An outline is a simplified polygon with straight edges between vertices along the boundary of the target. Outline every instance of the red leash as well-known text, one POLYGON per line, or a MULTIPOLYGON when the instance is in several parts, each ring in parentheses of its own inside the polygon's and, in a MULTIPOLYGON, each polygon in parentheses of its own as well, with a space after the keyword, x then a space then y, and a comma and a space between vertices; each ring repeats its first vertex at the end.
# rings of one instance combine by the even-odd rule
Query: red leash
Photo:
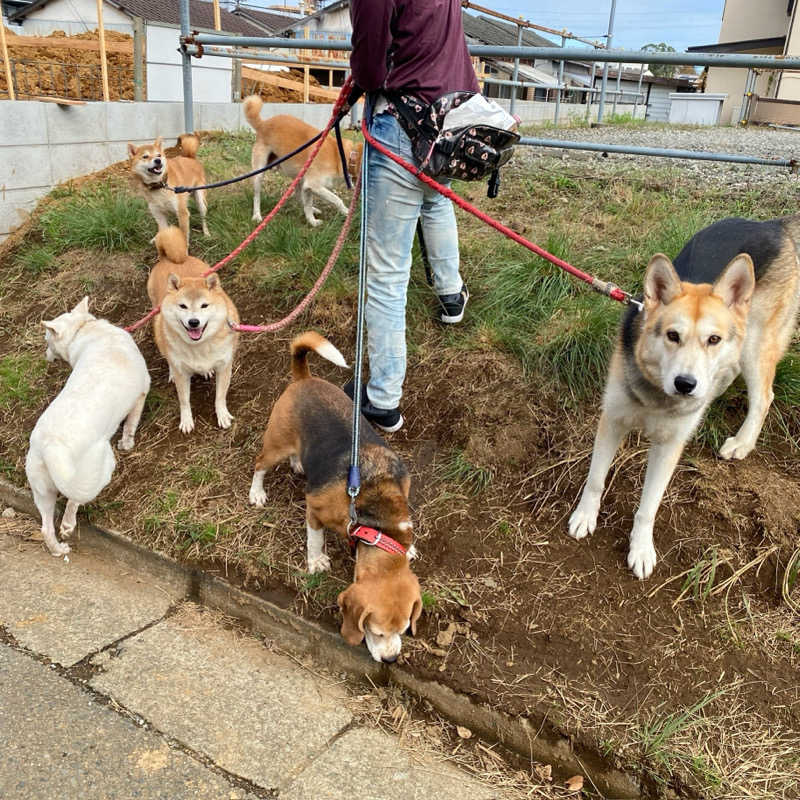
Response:
POLYGON ((326 265, 312 288, 298 306, 285 317, 277 322, 264 325, 247 325, 235 323, 229 323, 233 330, 241 332, 273 332, 281 329, 292 323, 307 307, 321 288, 337 260, 350 228, 353 215, 359 198, 361 186, 361 172, 359 171, 345 222, 326 265))
POLYGON ((514 241, 582 281, 590 285, 593 289, 622 303, 641 305, 632 296, 612 283, 603 281, 579 269, 528 240, 479 209, 454 192, 423 173, 417 168, 386 148, 368 132, 365 116, 362 120, 362 132, 369 145, 402 167, 423 182, 468 212, 514 241))
MULTIPOLYGON (((347 78, 334 105, 331 116, 319 139, 310 153, 303 166, 270 212, 242 242, 232 252, 202 274, 205 277, 215 272, 228 263, 245 249, 260 233, 263 229, 274 217, 294 192, 308 170, 326 140, 329 133, 338 119, 339 113, 344 106, 353 84, 352 76, 347 78)), ((150 310, 147 315, 131 325, 124 328, 127 332, 132 332, 142 326, 160 312, 160 306, 150 310)), ((307 305, 319 289, 315 283, 315 288, 303 302, 307 305)), ((349 228, 349 213, 345 228, 349 228)), ((255 326, 260 330, 262 326, 255 326)), ((353 207, 351 203, 351 212, 353 207)))

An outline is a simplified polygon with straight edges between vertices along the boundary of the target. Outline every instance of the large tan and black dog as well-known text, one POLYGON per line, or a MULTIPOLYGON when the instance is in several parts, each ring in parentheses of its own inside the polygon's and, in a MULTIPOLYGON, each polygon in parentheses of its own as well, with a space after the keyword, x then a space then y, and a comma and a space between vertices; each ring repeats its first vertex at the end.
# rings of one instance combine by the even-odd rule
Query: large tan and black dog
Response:
MULTIPOLYGON (((306 475, 307 566, 311 574, 331 568, 324 544, 324 529, 331 530, 347 540, 349 529, 349 499, 346 488, 350 452, 352 401, 337 387, 322 379, 311 377, 306 358, 311 349, 339 366, 347 366, 342 356, 332 344, 315 332, 304 333, 291 342, 292 381, 274 405, 263 439, 263 447, 257 459, 249 495, 250 502, 261 507, 267 501, 263 483, 266 471, 287 458, 295 470, 306 475)), ((401 651, 401 636, 409 626, 414 633, 422 608, 419 583, 408 563, 414 554, 408 496, 411 481, 401 460, 372 429, 366 420, 362 420, 360 453, 361 489, 356 501, 357 522, 397 541, 407 554, 389 553, 377 547, 358 542, 354 582, 337 598, 344 617, 340 633, 349 644, 358 645, 365 639, 374 661, 394 662, 401 651)))
POLYGON ((800 300, 800 262, 798 258, 800 216, 762 222, 731 218, 716 223, 694 235, 672 264, 665 255, 654 255, 645 274, 643 311, 632 308, 624 319, 611 364, 588 478, 580 502, 569 521, 569 534, 579 539, 594 531, 606 475, 622 438, 632 429, 642 429, 651 441, 643 492, 630 537, 628 565, 641 580, 652 574, 657 558, 653 542, 653 526, 658 507, 685 444, 714 398, 720 395, 741 372, 747 385, 749 410, 740 430, 723 444, 719 454, 726 459, 742 459, 753 450, 773 397, 772 385, 777 364, 790 343, 800 300))
MULTIPOLYGON (((272 161, 292 151, 319 133, 318 129, 295 117, 288 115, 278 115, 262 120, 260 114, 263 102, 259 96, 253 95, 246 98, 243 105, 246 118, 257 134, 252 153, 252 169, 262 168, 272 161)), ((309 225, 316 226, 321 222, 314 216, 320 212, 313 205, 313 194, 332 204, 343 214, 347 215, 347 206, 329 187, 337 178, 343 179, 341 160, 335 139, 329 135, 304 177, 300 187, 300 199, 309 225)), ((343 148, 348 162, 350 174, 354 177, 360 167, 362 143, 343 139, 343 148)), ((310 150, 304 150, 280 165, 279 169, 287 176, 294 178, 307 160, 310 150)), ((260 198, 263 174, 259 174, 254 177, 253 221, 261 222, 260 198)))
POLYGON ((182 155, 169 158, 164 154, 163 141, 160 136, 154 143, 137 147, 132 143, 128 143, 131 173, 142 188, 151 214, 157 222, 159 231, 169 227, 168 212, 176 215, 181 230, 188 244, 189 238, 189 220, 188 197, 190 193, 195 197, 201 218, 203 234, 209 236, 206 220, 206 191, 201 189, 188 193, 175 194, 168 186, 201 186, 207 182, 202 163, 196 158, 200 140, 194 134, 183 134, 178 140, 182 155))
POLYGON ((160 306, 160 313, 154 318, 153 327, 156 345, 169 364, 171 380, 175 383, 180 405, 180 430, 187 434, 195 428, 190 403, 190 378, 196 374, 216 377, 215 411, 220 428, 229 428, 233 418, 227 407, 227 394, 231 381, 233 358, 239 337, 228 322, 239 323, 238 311, 232 300, 223 290, 216 273, 203 277, 209 268, 204 261, 188 255, 186 242, 180 230, 173 226, 157 233, 156 240, 159 259, 152 269, 147 284, 148 295, 153 306, 160 306))

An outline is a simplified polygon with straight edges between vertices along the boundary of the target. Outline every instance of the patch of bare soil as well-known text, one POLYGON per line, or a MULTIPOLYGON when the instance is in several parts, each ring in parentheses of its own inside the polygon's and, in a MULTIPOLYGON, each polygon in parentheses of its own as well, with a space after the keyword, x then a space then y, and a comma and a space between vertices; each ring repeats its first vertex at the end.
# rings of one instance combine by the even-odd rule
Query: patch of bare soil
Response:
MULTIPOLYGON (((645 441, 630 440, 611 472, 596 534, 580 543, 569 539, 564 529, 585 477, 599 410, 595 402, 577 407, 523 377, 517 361, 486 343, 473 350, 442 346, 443 331, 431 321, 411 353, 403 409, 407 425, 390 439, 410 467, 419 559, 414 565, 425 592, 426 608, 415 639, 408 638, 401 659, 420 676, 439 680, 479 701, 530 719, 536 729, 559 732, 592 746, 622 766, 643 769, 650 797, 790 797, 800 726, 800 624, 780 598, 783 573, 798 544, 800 524, 800 467, 794 452, 760 448, 744 462, 729 465, 701 446, 689 446, 669 487, 657 519, 658 567, 648 582, 637 581, 625 565, 627 539, 643 481, 645 441), (452 470, 454 452, 481 473, 452 470)), ((300 330, 316 327, 347 353, 353 352, 354 299, 324 294, 292 329, 273 336, 243 336, 228 401, 236 421, 227 432, 215 427, 213 382, 194 379, 191 398, 197 428, 189 437, 179 433, 176 395, 148 328, 135 334, 154 381, 134 451, 120 454, 113 481, 88 511, 93 521, 216 572, 328 626, 339 626, 335 596, 348 581, 353 567, 346 550, 329 541, 333 564, 330 576, 312 580, 304 569, 303 480, 284 465, 265 477, 269 506, 261 511, 246 505, 252 465, 271 406, 288 381, 288 342, 300 330)), ((81 298, 81 274, 94 274, 97 313, 124 325, 146 310, 145 275, 130 256, 104 257, 102 267, 86 255, 63 256, 57 277, 32 283, 18 276, 0 314, 0 357, 19 352, 41 355, 43 344, 38 322, 81 298)), ((66 364, 49 365, 38 401, 9 408, 0 423, 6 469, 15 482, 24 483, 23 457, 33 423, 68 375, 66 364)), ((247 322, 277 319, 288 311, 281 297, 257 296, 253 281, 271 268, 265 263, 227 270, 222 280, 247 322)), ((348 376, 316 358, 311 370, 339 384, 348 376)))

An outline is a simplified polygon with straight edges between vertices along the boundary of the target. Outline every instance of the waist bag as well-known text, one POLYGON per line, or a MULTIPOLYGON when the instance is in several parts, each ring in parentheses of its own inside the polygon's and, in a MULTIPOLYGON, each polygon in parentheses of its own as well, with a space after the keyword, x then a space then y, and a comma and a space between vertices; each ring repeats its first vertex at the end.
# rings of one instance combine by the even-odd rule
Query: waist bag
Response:
POLYGON ((496 103, 487 100, 482 95, 469 92, 456 92, 445 95, 428 105, 412 95, 393 92, 386 94, 396 110, 399 122, 411 141, 412 150, 422 172, 432 178, 453 178, 463 180, 481 180, 489 174, 494 173, 512 157, 513 146, 521 137, 509 128, 516 127, 517 121, 496 103))

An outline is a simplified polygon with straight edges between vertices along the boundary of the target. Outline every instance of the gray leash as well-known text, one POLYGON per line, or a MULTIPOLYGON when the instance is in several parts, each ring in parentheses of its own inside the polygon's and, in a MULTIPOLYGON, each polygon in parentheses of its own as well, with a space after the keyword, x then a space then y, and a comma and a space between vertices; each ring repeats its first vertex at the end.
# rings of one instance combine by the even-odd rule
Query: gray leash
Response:
MULTIPOLYGON (((366 291, 367 255, 368 175, 368 157, 369 145, 365 140, 362 158, 362 185, 361 208, 360 252, 358 282, 358 295, 356 340, 354 362, 354 379, 351 460, 348 475, 347 491, 350 498, 350 529, 357 524, 355 501, 360 491, 361 481, 359 462, 363 347, 366 291)), ((369 98, 365 98, 364 114, 370 115, 369 98)))

